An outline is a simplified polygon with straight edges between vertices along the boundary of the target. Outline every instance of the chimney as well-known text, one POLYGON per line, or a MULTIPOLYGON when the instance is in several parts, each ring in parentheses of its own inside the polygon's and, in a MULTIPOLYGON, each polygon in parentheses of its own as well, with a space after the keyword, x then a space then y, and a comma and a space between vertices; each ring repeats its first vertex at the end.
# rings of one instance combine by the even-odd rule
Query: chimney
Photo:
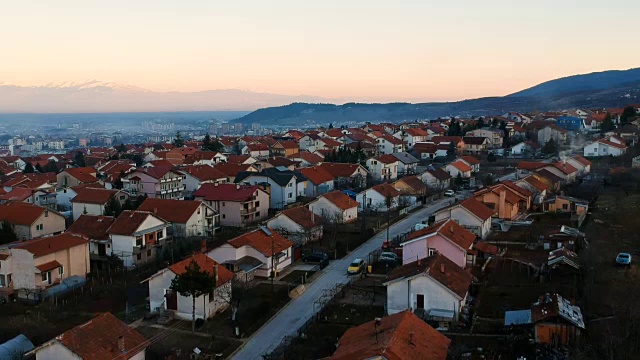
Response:
POLYGON ((118 349, 121 353, 125 353, 126 352, 125 345, 125 340, 124 336, 119 336, 117 343, 118 349))
POLYGON ((505 218, 505 214, 506 200, 506 190, 502 189, 500 192, 498 208, 498 217, 501 218, 505 218))
POLYGON ((239 190, 240 188, 240 184, 236 184, 236 189, 239 190))
POLYGON ((442 263, 440 267, 440 269, 441 273, 443 273, 444 275, 445 271, 445 265, 442 263))
POLYGON ((156 214, 157 214, 157 207, 154 207, 153 209, 153 213, 156 214))
POLYGON ((215 185, 213 186, 218 187, 219 185, 219 183, 217 182, 213 184, 215 185))

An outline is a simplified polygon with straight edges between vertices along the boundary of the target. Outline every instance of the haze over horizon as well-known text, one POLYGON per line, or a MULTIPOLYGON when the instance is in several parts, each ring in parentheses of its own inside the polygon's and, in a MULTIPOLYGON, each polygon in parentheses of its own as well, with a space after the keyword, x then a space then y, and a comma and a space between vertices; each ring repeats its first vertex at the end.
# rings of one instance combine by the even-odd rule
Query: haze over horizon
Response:
POLYGON ((376 1, 330 1, 301 3, 287 0, 271 4, 253 0, 224 3, 200 1, 183 2, 139 0, 133 3, 116 0, 107 4, 89 1, 68 0, 53 4, 41 4, 18 2, 5 4, 0 15, 0 31, 8 35, 0 45, 0 83, 32 86, 99 79, 161 92, 174 91, 188 92, 221 89, 246 89, 256 92, 297 96, 302 94, 330 99, 369 99, 373 101, 448 101, 509 94, 555 78, 590 72, 635 67, 640 50, 632 46, 635 32, 631 21, 609 26, 604 19, 611 19, 640 10, 640 3, 618 0, 604 3, 592 0, 572 4, 544 1, 522 7, 505 0, 493 0, 480 3, 464 0, 455 4, 431 4, 415 1, 388 2, 376 1))

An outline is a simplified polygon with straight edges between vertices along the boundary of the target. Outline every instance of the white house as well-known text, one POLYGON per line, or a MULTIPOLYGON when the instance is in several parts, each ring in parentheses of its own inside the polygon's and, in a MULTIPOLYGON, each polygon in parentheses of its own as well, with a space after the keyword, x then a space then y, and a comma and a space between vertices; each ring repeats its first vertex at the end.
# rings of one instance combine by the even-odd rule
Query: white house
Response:
POLYGON ((451 176, 455 178, 459 175, 463 178, 471 178, 472 168, 464 162, 460 160, 457 160, 447 165, 446 165, 445 169, 451 176))
POLYGON ((382 211, 382 212, 396 209, 399 204, 400 191, 396 190, 393 186, 387 183, 382 183, 365 190, 357 194, 356 199, 360 205, 358 209, 362 211, 368 209, 376 211, 382 211))
POLYGON ((588 144, 584 147, 583 154, 586 157, 616 156, 620 156, 626 153, 627 147, 626 145, 620 144, 604 139, 600 139, 595 141, 588 144))
POLYGON ((267 227, 261 227, 261 228, 232 239, 219 247, 212 250, 208 253, 209 257, 222 264, 235 273, 238 278, 248 275, 249 272, 255 272, 255 276, 262 277, 267 277, 271 276, 273 271, 276 274, 291 264, 293 255, 292 252, 293 242, 285 238, 273 230, 267 227), (248 269, 244 266, 246 264, 256 264, 253 268, 248 269))
POLYGON ((406 152, 402 152, 398 153, 391 154, 398 160, 398 174, 406 175, 415 174, 417 173, 417 167, 420 161, 420 160, 410 154, 406 152))
POLYGON ((199 237, 210 237, 214 235, 220 224, 219 215, 212 207, 201 201, 178 200, 172 199, 161 199, 147 198, 136 210, 151 212, 156 216, 170 223, 168 230, 168 235, 174 238, 199 237))
POLYGON ((304 196, 310 198, 314 198, 320 195, 334 190, 334 183, 335 177, 319 166, 301 168, 298 170, 308 181, 307 185, 304 189, 304 196))
POLYGON ((298 180, 294 172, 283 168, 278 167, 263 169, 260 173, 248 172, 242 172, 237 175, 235 179, 235 183, 253 185, 268 184, 270 188, 270 208, 279 209, 286 207, 288 205, 296 202, 299 191, 298 184, 298 180))
POLYGON ((108 230, 112 246, 112 253, 123 261, 123 265, 127 268, 132 268, 136 266, 153 260, 157 255, 157 247, 164 244, 167 238, 167 233, 168 223, 149 212, 124 210, 108 230))
POLYGON ((311 241, 316 241, 322 238, 323 234, 323 225, 324 219, 320 216, 315 214, 310 210, 303 206, 283 210, 267 222, 267 226, 281 234, 298 245, 303 245, 311 241))
POLYGON ((440 168, 431 168, 420 175, 422 181, 429 187, 436 190, 443 190, 449 188, 451 184, 451 175, 446 171, 440 168))
POLYGON ((179 169, 184 175, 183 182, 185 186, 185 191, 187 194, 191 194, 201 187, 204 183, 217 183, 219 184, 227 182, 227 175, 215 168, 209 165, 196 165, 192 166, 186 166, 179 169))
POLYGON ((157 272, 147 280, 149 288, 149 303, 151 312, 160 312, 166 310, 171 310, 177 318, 184 320, 192 320, 193 302, 192 297, 186 297, 170 289, 172 281, 176 276, 183 275, 193 260, 200 268, 216 279, 216 289, 195 299, 195 315, 197 319, 208 319, 227 308, 231 301, 233 273, 229 270, 204 254, 198 253, 166 268, 157 272))
POLYGON ((439 253, 435 255, 398 267, 389 274, 385 283, 387 290, 387 310, 390 315, 409 309, 413 311, 422 311, 426 314, 437 309, 440 314, 447 314, 451 322, 456 321, 462 307, 466 305, 468 290, 473 280, 473 276, 439 253))
POLYGON ((474 198, 470 198, 461 202, 440 210, 434 213, 436 223, 448 219, 452 219, 465 228, 481 238, 486 238, 491 230, 491 218, 494 211, 474 198))
POLYGON ((322 195, 308 204, 308 208, 315 214, 321 216, 329 222, 347 223, 357 220, 359 203, 340 191, 336 190, 322 195))
POLYGON ((407 145, 407 149, 409 150, 413 149, 414 145, 419 142, 427 142, 429 135, 425 130, 417 128, 409 128, 407 129, 401 130, 395 133, 393 136, 404 141, 407 145))
POLYGON ((386 154, 384 155, 380 155, 366 160, 366 165, 373 179, 379 181, 388 181, 397 179, 398 173, 398 159, 392 155, 386 154))
POLYGON ((384 154, 390 154, 405 151, 406 147, 404 141, 393 136, 389 134, 384 134, 376 139, 376 146, 379 153, 384 154))
POLYGON ((77 195, 71 200, 72 205, 73 219, 76 220, 83 214, 92 215, 105 215, 105 210, 108 204, 114 196, 116 200, 122 206, 129 197, 128 193, 118 190, 111 190, 99 188, 88 188, 88 187, 79 191, 77 195))

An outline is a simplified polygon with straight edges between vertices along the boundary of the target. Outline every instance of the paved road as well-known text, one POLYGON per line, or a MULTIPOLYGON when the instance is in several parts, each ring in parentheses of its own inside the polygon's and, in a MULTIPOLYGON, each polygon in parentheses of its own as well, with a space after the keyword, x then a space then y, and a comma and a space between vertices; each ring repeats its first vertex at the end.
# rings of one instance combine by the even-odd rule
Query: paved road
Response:
MULTIPOLYGON (((304 323, 315 314, 314 301, 322 296, 324 290, 331 288, 340 283, 346 283, 349 279, 346 270, 350 262, 355 258, 360 257, 365 259, 369 253, 380 247, 386 239, 386 229, 374 236, 344 258, 333 262, 325 268, 318 278, 310 284, 302 295, 292 301, 268 322, 257 331, 233 357, 234 360, 245 360, 262 359, 262 355, 273 351, 281 342, 285 336, 295 334, 304 323)), ((415 224, 426 220, 427 216, 453 202, 451 197, 438 200, 391 226, 390 231, 390 238, 408 232, 415 224)))

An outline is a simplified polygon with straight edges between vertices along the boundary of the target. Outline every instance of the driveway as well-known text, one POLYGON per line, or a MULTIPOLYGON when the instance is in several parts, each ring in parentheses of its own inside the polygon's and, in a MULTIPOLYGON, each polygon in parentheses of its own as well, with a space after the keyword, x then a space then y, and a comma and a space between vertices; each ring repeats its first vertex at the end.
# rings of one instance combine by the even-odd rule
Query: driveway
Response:
MULTIPOLYGON (((271 352, 281 343, 285 336, 296 334, 298 329, 316 313, 314 302, 322 296, 325 289, 333 288, 337 284, 343 284, 348 282, 349 277, 345 272, 352 259, 359 257, 365 259, 369 253, 379 248, 386 239, 386 230, 383 230, 353 251, 344 258, 334 261, 324 269, 318 278, 310 284, 302 295, 291 301, 278 313, 247 340, 243 346, 232 358, 240 360, 262 359, 262 355, 271 352)), ((389 238, 408 232, 415 224, 426 220, 426 216, 454 202, 453 198, 445 198, 436 201, 391 226, 389 238)))

